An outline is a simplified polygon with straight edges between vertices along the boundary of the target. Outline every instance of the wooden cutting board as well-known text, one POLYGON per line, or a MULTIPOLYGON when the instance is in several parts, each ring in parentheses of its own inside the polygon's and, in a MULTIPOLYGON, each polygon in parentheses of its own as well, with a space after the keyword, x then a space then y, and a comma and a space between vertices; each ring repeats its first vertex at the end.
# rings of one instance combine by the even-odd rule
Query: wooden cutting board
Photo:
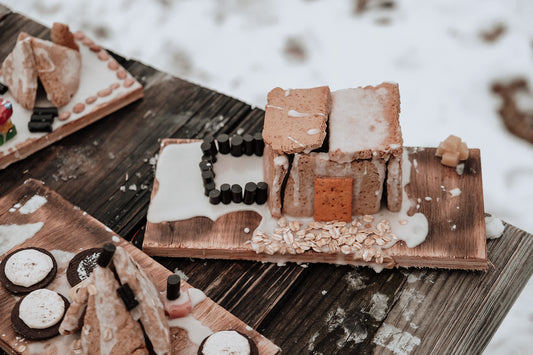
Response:
MULTIPOLYGON (((68 202, 38 181, 29 179, 18 188, 0 199, 0 236, 3 228, 11 228, 44 223, 40 229, 34 236, 15 246, 11 249, 31 246, 69 253, 76 253, 84 249, 101 246, 107 242, 112 242, 125 248, 153 279, 159 291, 166 288, 166 278, 172 273, 125 240, 119 237, 107 227, 86 213, 68 202), (46 202, 34 212, 27 213, 26 203, 35 195, 44 197, 46 202)), ((192 316, 213 331, 235 329, 251 337, 257 344, 261 354, 279 354, 279 348, 213 301, 208 298, 195 306, 192 316)), ((0 286, 0 347, 9 353, 20 354, 30 354, 31 349, 61 340, 62 335, 47 341, 33 342, 22 339, 14 333, 11 326, 10 315, 17 298, 0 286)), ((171 328, 174 354, 195 353, 197 346, 189 341, 186 331, 180 328, 171 328)), ((0 242, 0 250, 7 249, 6 244, 7 237, 5 234, 0 242)), ((55 285, 58 278, 64 274, 64 268, 59 268, 56 280, 50 285, 55 285)))
MULTIPOLYGON (((32 112, 23 108, 12 97, 9 91, 0 97, 13 102, 13 115, 11 119, 19 134, 0 146, 0 170, 17 161, 23 159, 41 149, 57 141, 143 97, 143 86, 117 62, 105 49, 101 48, 85 35, 79 31, 76 35, 82 58, 82 65, 79 89, 67 106, 58 109, 59 113, 67 112, 71 115, 67 120, 61 121, 56 117, 51 133, 29 133, 27 128, 32 112), (75 105, 84 105, 84 110, 78 113, 74 109, 75 105), (105 94, 106 90, 111 92, 105 94)), ((36 106, 40 106, 39 102, 43 100, 38 98, 36 106)), ((4 59, 0 57, 0 66, 4 59)), ((0 82, 4 82, 0 73, 0 82)), ((49 102, 43 106, 49 106, 49 102)))
MULTIPOLYGON (((488 266, 485 229, 480 152, 476 149, 471 149, 469 158, 465 163, 464 173, 460 175, 453 169, 443 166, 435 156, 435 148, 417 148, 407 147, 411 163, 411 179, 406 188, 409 198, 415 200, 417 205, 411 210, 423 213, 429 221, 429 233, 425 241, 415 248, 408 248, 404 242, 399 242, 387 251, 394 260, 394 266, 407 267, 422 267, 479 270, 486 270, 488 266), (457 196, 449 192, 456 188, 462 192, 457 196)), ((263 253, 257 254, 247 242, 251 237, 251 232, 246 233, 247 228, 252 231, 260 224, 261 217, 258 213, 250 211, 228 213, 214 221, 206 217, 200 216, 185 220, 156 223, 147 223, 142 249, 149 255, 222 259, 237 259, 276 262, 316 262, 359 265, 369 265, 362 260, 345 257, 339 253, 318 253, 311 250, 301 254, 270 255, 263 253)), ((162 142, 162 149, 171 144, 185 144, 191 140, 169 139, 162 142)), ((152 201, 158 190, 158 182, 156 178, 152 194, 152 201)), ((180 181, 176 176, 176 183, 187 183, 180 181)))

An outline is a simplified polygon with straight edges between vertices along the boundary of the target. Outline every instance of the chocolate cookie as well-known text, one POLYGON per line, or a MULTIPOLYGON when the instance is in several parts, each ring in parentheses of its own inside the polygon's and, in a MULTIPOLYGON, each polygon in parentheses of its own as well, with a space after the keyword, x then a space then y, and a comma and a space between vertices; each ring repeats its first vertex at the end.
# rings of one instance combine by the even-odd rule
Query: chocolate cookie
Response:
POLYGON ((65 310, 62 317, 57 323, 52 326, 46 328, 40 329, 30 328, 20 317, 20 306, 22 302, 26 296, 20 299, 15 305, 13 309, 11 314, 11 318, 12 326, 15 332, 23 337, 28 340, 42 340, 54 337, 59 335, 59 329, 60 325, 67 310, 70 305, 69 301, 62 295, 58 293, 61 297, 65 305, 65 310))
MULTIPOLYGON (((256 344, 251 338, 244 334, 235 330, 228 330, 226 331, 222 331, 216 332, 205 338, 200 345, 198 351, 198 355, 205 355, 204 348, 208 340, 214 336, 221 337, 215 341, 219 344, 223 341, 222 334, 228 334, 229 338, 227 343, 220 344, 223 346, 231 344, 235 345, 239 335, 243 338, 248 341, 249 347, 249 355, 260 355, 256 344)), ((233 354, 239 354, 236 349, 230 349, 236 352, 230 352, 233 354)), ((222 349, 216 349, 221 352, 222 349)), ((211 350, 216 351, 215 348, 211 350)))
POLYGON ((57 272, 57 263, 55 259, 51 253, 44 249, 35 247, 28 247, 15 250, 7 255, 2 261, 0 265, 0 281, 7 290, 12 293, 17 294, 22 294, 31 292, 38 289, 46 287, 55 277, 57 272), (35 250, 38 252, 42 253, 51 258, 52 264, 52 268, 45 277, 41 280, 31 285, 24 286, 17 284, 10 280, 6 274, 6 266, 8 265, 9 259, 19 252, 23 251, 26 250, 35 250))
POLYGON ((66 273, 67 279, 69 283, 72 287, 90 276, 96 264, 99 255, 102 249, 100 248, 93 248, 82 251, 74 256, 69 263, 66 273))

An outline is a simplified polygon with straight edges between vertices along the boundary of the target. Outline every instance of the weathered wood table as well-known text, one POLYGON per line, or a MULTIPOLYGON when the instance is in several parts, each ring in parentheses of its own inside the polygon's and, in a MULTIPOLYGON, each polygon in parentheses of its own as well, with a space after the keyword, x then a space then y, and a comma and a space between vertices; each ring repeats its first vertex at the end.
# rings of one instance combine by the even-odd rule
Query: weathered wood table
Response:
MULTIPOLYGON (((155 259, 170 270, 178 269, 184 272, 194 286, 204 290, 207 295, 281 347, 285 354, 351 354, 384 353, 407 354, 480 353, 485 347, 533 272, 533 236, 507 224, 503 238, 488 242, 488 255, 493 265, 488 272, 472 272, 429 270, 386 270, 378 274, 367 268, 357 268, 320 264, 280 266, 266 263, 160 258, 155 259)), ((160 138, 201 138, 209 133, 256 132, 262 128, 264 112, 240 101, 158 71, 141 63, 116 56, 117 60, 129 70, 146 88, 144 98, 31 156, 0 171, 0 197, 15 188, 28 178, 38 179, 136 245, 142 245, 143 233, 154 175, 154 158, 158 152, 160 138)), ((38 37, 49 36, 49 29, 19 14, 13 13, 0 5, 0 60, 4 59, 13 46, 18 33, 23 30, 38 37)))

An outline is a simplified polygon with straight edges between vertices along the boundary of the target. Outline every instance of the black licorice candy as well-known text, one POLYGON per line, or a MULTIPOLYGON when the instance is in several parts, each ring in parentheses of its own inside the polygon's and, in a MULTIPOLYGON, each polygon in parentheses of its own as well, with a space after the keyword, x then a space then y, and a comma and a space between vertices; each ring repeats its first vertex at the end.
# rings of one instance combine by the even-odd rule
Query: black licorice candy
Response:
POLYGON ((52 115, 53 117, 57 117, 58 115, 58 111, 57 107, 34 107, 33 112, 33 114, 42 115, 52 115))
POLYGON ((103 267, 107 267, 109 264, 115 252, 116 248, 115 244, 109 243, 104 244, 104 245, 96 262, 99 266, 103 267))
POLYGON ((180 297, 180 293, 181 281, 180 277, 176 274, 173 274, 167 277, 167 289, 166 296, 168 300, 174 300, 180 297))
POLYGON ((243 200, 245 204, 250 205, 254 203, 257 189, 257 185, 256 184, 252 182, 248 182, 245 186, 244 192, 244 196, 243 200))
POLYGON ((254 154, 255 150, 255 143, 254 138, 253 136, 249 134, 246 134, 243 136, 244 148, 243 150, 245 155, 250 156, 254 154))
POLYGON ((243 139, 242 137, 238 135, 234 135, 231 139, 231 155, 235 157, 239 157, 242 156, 243 152, 243 139))
POLYGON ((229 139, 229 136, 226 134, 219 134, 217 137, 218 151, 222 154, 229 154, 231 151, 229 139))
POLYGON ((254 134, 254 152, 256 156, 261 156, 263 155, 264 147, 264 142, 263 140, 262 133, 260 132, 254 134))
POLYGON ((213 181, 204 185, 204 192, 205 196, 209 196, 210 191, 212 191, 216 187, 214 182, 213 181))
POLYGON ((212 171, 213 166, 210 162, 203 160, 199 163, 200 170, 203 171, 212 171))
POLYGON ((220 203, 221 201, 221 191, 215 188, 209 192, 209 202, 214 205, 216 205, 220 203))
POLYGON ((209 154, 210 155, 206 155, 204 154, 201 159, 202 161, 206 161, 212 164, 216 162, 217 161, 216 156, 213 156, 209 154))
POLYGON ((208 143, 210 146, 210 154, 214 156, 215 155, 219 152, 218 151, 213 136, 208 136, 204 138, 203 143, 208 143))
POLYGON ((32 122, 47 122, 51 124, 54 122, 54 116, 51 114, 35 114, 35 113, 31 115, 30 120, 32 122))
POLYGON ((52 132, 52 124, 48 122, 34 122, 30 121, 28 124, 28 130, 33 133, 40 132, 52 132))
POLYGON ((203 184, 205 185, 214 181, 214 175, 212 171, 208 170, 206 171, 202 171, 201 175, 202 177, 203 184))
POLYGON ((128 283, 126 283, 122 285, 117 289, 117 293, 123 301, 126 308, 129 311, 138 305, 139 303, 135 298, 135 296, 128 283))
POLYGON ((221 200, 223 204, 227 204, 231 203, 232 200, 231 187, 229 184, 225 183, 220 186, 221 196, 221 200))
POLYGON ((257 184, 257 188, 255 196, 255 202, 260 205, 265 203, 267 201, 268 195, 268 184, 264 182, 260 182, 258 183, 257 184))
POLYGON ((0 95, 1 95, 5 94, 8 90, 8 86, 4 85, 5 84, 0 83, 0 95))
POLYGON ((231 188, 232 201, 235 203, 241 203, 242 201, 242 187, 238 184, 233 184, 231 187, 231 188))

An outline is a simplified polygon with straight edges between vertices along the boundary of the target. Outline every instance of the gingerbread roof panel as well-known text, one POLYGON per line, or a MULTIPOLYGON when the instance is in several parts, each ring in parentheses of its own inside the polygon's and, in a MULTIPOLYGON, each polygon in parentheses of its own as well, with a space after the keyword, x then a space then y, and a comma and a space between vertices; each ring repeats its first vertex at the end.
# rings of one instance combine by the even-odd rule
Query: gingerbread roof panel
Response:
POLYGON ((308 89, 296 89, 284 90, 280 88, 273 89, 268 95, 263 133, 264 141, 271 146, 273 150, 279 153, 293 154, 299 152, 308 152, 314 149, 321 147, 326 135, 326 125, 330 107, 331 99, 329 87, 325 86, 308 89))
POLYGON ((384 83, 374 87, 370 86, 350 89, 339 90, 332 93, 332 106, 329 121, 329 153, 331 159, 340 162, 346 162, 356 159, 368 159, 372 157, 387 158, 391 156, 398 156, 402 151, 403 142, 399 122, 400 102, 398 84, 384 83))

